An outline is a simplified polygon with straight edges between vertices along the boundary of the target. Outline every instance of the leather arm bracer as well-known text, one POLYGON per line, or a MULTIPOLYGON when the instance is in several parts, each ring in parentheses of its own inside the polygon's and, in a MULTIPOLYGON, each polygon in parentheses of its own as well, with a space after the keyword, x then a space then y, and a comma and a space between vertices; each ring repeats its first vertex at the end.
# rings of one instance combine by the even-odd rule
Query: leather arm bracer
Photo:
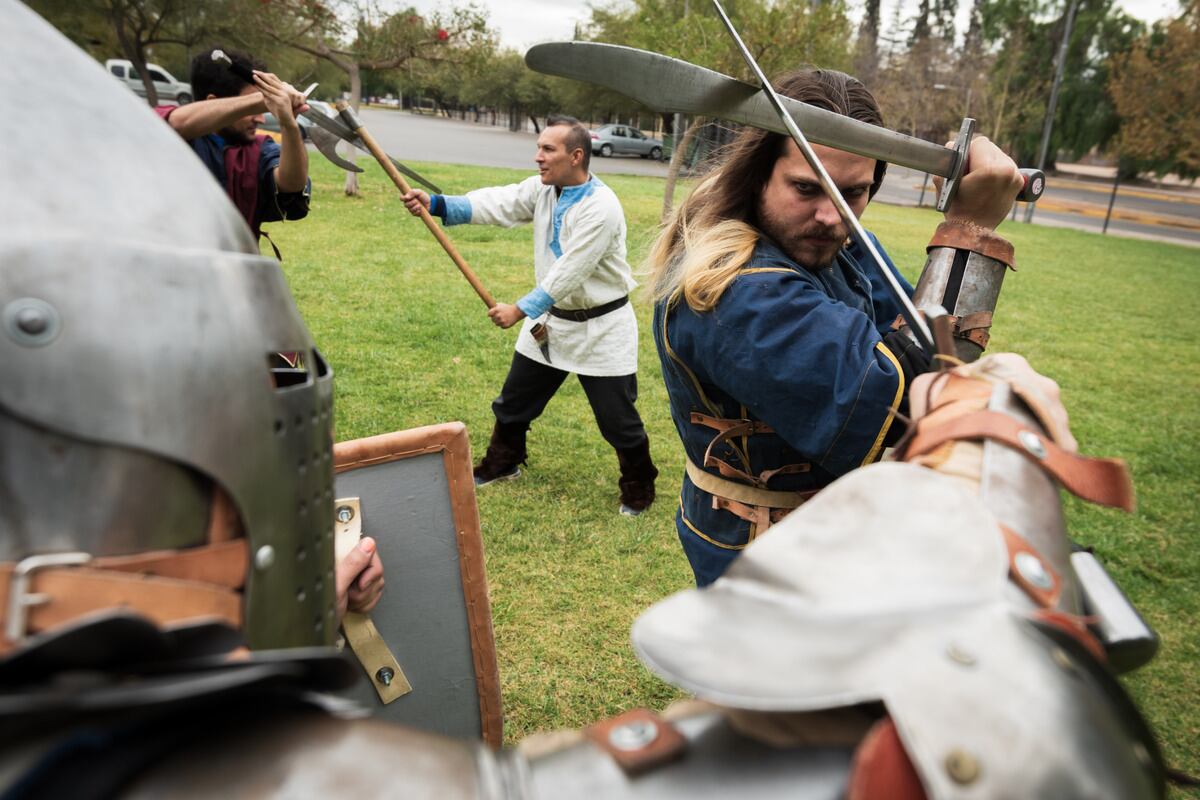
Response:
POLYGON ((914 304, 921 310, 941 306, 953 317, 956 355, 965 362, 974 361, 981 355, 988 342, 991 323, 1005 273, 1010 268, 1015 270, 1014 250, 1011 244, 991 230, 966 222, 946 221, 937 228, 927 248, 928 258, 914 293, 914 304))

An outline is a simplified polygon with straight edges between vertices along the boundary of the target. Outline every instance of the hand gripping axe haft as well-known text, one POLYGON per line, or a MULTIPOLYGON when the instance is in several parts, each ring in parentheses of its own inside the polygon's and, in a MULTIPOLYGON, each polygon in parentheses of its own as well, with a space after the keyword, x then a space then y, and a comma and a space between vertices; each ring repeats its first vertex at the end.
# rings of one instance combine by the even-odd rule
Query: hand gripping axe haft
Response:
MULTIPOLYGON (((361 139, 341 121, 330 117, 315 107, 300 114, 316 126, 308 129, 308 136, 320 153, 333 163, 346 171, 360 173, 362 169, 337 154, 336 147, 339 141, 345 141, 366 152, 370 152, 361 139)), ((253 72, 235 63, 222 50, 213 50, 212 60, 224 66, 244 81, 254 86, 253 72)), ((398 170, 435 193, 442 193, 439 188, 395 159, 384 155, 398 170)))

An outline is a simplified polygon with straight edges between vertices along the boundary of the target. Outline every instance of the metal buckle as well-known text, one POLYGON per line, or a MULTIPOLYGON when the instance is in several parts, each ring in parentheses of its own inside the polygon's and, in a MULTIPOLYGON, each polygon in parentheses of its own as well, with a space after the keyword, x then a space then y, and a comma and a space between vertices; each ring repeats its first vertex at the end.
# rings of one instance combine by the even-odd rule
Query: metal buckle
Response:
POLYGON ((25 639, 29 607, 46 603, 51 599, 47 594, 32 594, 28 592, 34 572, 46 568, 66 566, 78 566, 89 562, 92 558, 91 554, 80 552, 67 552, 30 556, 17 563, 10 579, 5 635, 8 640, 15 644, 25 639))

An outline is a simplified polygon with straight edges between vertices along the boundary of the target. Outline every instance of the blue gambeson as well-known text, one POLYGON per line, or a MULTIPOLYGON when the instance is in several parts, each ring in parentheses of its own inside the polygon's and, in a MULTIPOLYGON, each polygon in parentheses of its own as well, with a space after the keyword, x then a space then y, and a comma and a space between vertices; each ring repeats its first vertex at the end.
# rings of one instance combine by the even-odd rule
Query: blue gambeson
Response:
MULTIPOLYGON (((867 255, 856 247, 843 248, 831 266, 813 272, 797 264, 769 240, 761 239, 749 263, 729 286, 712 311, 697 313, 681 301, 659 303, 655 309, 654 333, 674 421, 690 461, 715 476, 722 473, 715 467, 704 467, 704 454, 719 431, 694 419, 754 420, 756 432, 717 441, 711 453, 727 465, 723 478, 771 490, 814 492, 855 467, 878 458, 893 419, 888 409, 899 404, 905 390, 903 374, 882 339, 900 310, 884 291, 882 276, 872 278, 867 255)), ((751 523, 729 511, 713 508, 713 496, 699 488, 685 475, 676 526, 700 586, 714 580, 750 539, 751 523)), ((910 296, 912 289, 884 253, 884 258, 910 296)))

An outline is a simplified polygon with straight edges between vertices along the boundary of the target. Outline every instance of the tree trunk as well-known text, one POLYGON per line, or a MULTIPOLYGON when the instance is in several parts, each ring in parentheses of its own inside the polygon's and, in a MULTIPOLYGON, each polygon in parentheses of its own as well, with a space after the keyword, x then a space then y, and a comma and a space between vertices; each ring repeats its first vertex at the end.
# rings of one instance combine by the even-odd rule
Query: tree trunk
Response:
POLYGON ((157 91, 147 67, 146 61, 139 48, 134 48, 131 60, 133 68, 137 69, 141 77, 143 85, 145 89, 147 102, 151 108, 157 107, 158 103, 157 91))
MULTIPOLYGON (((350 105, 357 115, 360 107, 362 91, 361 74, 360 68, 357 62, 352 61, 348 66, 347 72, 349 73, 351 90, 350 105)), ((351 197, 359 196, 358 174, 347 171, 344 186, 344 195, 351 197)), ((346 142, 343 146, 343 153, 351 163, 355 163, 356 148, 346 142)))
POLYGON ((661 221, 665 224, 671 215, 673 203, 673 195, 680 170, 687 150, 690 146, 696 134, 703 124, 703 117, 695 117, 686 129, 681 139, 677 137, 673 144, 671 157, 665 184, 661 221))
POLYGON ((536 134, 540 134, 541 130, 540 126, 537 119, 533 114, 529 114, 528 117, 532 123, 536 134))
POLYGON ((130 36, 126 26, 126 20, 123 13, 124 7, 122 3, 115 2, 110 5, 109 9, 116 36, 122 49, 141 78, 146 94, 146 101, 152 109, 158 105, 157 92, 147 68, 144 50, 138 38, 130 36))

